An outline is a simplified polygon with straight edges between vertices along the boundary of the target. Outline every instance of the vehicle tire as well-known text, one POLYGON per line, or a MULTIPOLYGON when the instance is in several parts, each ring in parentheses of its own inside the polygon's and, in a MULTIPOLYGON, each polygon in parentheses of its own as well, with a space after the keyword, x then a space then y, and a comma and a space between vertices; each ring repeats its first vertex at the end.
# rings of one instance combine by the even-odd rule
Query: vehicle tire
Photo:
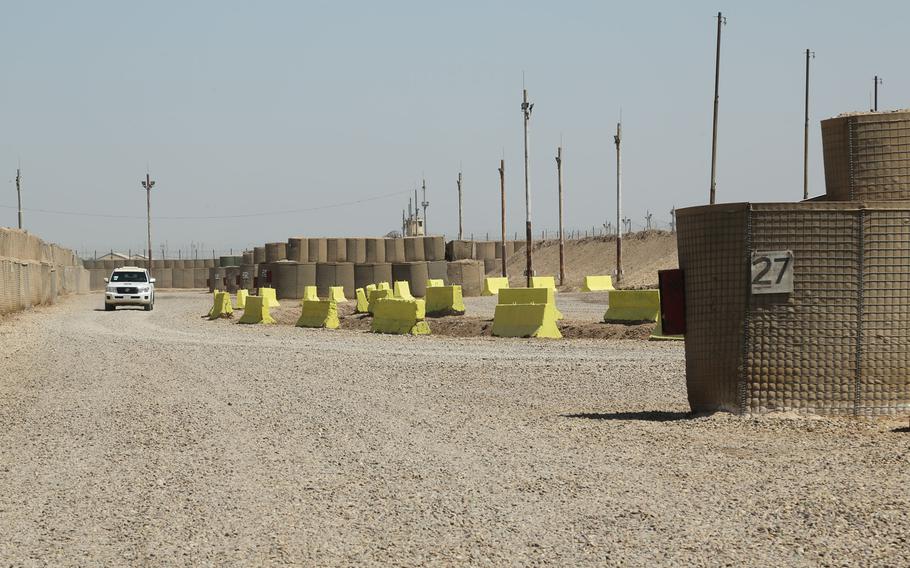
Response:
POLYGON ((105 303, 105 311, 113 311, 115 310, 115 306, 111 304, 107 303, 105 303))
POLYGON ((145 311, 152 311, 153 307, 153 303, 151 303, 144 306, 145 311))

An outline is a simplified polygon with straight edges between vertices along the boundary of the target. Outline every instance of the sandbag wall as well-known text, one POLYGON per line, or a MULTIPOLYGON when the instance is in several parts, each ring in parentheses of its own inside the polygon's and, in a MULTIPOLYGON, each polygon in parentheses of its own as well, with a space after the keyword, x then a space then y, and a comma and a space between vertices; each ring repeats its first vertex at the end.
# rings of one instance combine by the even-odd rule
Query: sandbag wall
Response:
POLYGON ((85 293, 89 291, 89 275, 74 252, 54 244, 46 243, 36 236, 28 232, 10 228, 0 228, 0 314, 15 312, 37 305, 54 303, 59 296, 71 293, 85 293))
POLYGON ((738 204, 697 207, 677 210, 679 265, 684 272, 686 305, 686 380, 690 405, 694 411, 726 410, 738 413, 793 411, 823 414, 868 416, 910 413, 910 305, 910 224, 910 202, 827 202, 821 201, 786 204, 738 204), (752 293, 751 254, 764 251, 792 251, 792 293, 752 293))

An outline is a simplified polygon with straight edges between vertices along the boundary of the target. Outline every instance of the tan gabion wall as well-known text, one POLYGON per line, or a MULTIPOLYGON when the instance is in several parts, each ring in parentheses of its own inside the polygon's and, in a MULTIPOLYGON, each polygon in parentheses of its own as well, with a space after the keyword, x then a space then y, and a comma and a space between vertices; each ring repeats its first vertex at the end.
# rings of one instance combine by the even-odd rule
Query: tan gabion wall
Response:
POLYGON ((678 238, 680 266, 685 272, 688 329, 686 337, 687 385, 691 407, 697 411, 730 410, 744 414, 786 410, 824 414, 859 415, 904 414, 910 412, 910 267, 910 203, 813 203, 793 204, 740 204, 679 210, 678 238), (749 280, 751 251, 793 250, 794 291, 789 294, 751 294, 749 280))
POLYGON ((910 110, 878 113, 856 113, 825 120, 821 122, 827 199, 839 201, 857 200, 874 201, 910 200, 910 110))
POLYGON ((89 289, 89 275, 73 251, 45 242, 28 232, 7 228, 0 228, 0 315, 21 310, 37 305, 54 303, 59 295, 71 293, 86 293, 89 289))

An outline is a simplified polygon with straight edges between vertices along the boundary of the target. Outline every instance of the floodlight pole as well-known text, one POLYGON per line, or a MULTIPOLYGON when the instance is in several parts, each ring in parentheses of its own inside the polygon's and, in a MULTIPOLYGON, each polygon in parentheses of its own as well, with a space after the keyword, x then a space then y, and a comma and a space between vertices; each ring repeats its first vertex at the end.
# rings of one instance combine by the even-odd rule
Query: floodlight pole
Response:
POLYGON ((16 185, 18 205, 18 227, 21 231, 23 228, 23 217, 21 195, 21 173, 20 168, 17 168, 16 181, 16 185))
POLYGON ((809 134, 809 84, 810 62, 810 57, 814 57, 814 53, 810 49, 806 49, 806 66, 805 89, 805 112, 804 135, 804 200, 808 198, 808 156, 809 134))
POLYGON ((424 178, 422 181, 422 194, 423 200, 421 204, 423 208, 424 216, 424 235, 428 235, 427 222, 427 214, 426 214, 429 203, 426 198, 426 183, 424 178))
POLYGON ((531 201, 529 171, 529 138, 528 133, 529 121, 534 104, 528 102, 527 90, 523 88, 523 101, 521 107, 523 113, 524 135, 524 170, 525 186, 526 208, 526 268, 527 286, 530 288, 532 284, 533 271, 532 260, 532 232, 531 201))
POLYGON ((501 249, 502 271, 501 276, 506 277, 507 273, 506 264, 507 266, 506 241, 506 209, 505 192, 504 159, 501 159, 499 168, 501 197, 501 249))
POLYGON ((721 37, 721 32, 722 26, 726 21, 721 12, 718 12, 717 17, 718 22, 717 27, 716 60, 715 77, 715 88, 713 114, 712 156, 711 169, 710 198, 710 204, 715 204, 716 188, 716 166, 717 144, 718 113, 719 91, 719 84, 721 37))
POLYGON ((561 287, 566 285, 564 254, 563 203, 563 189, 562 166, 562 147, 559 145, 556 158, 558 178, 559 214, 559 263, 560 283, 561 287))
POLYGON ((148 248, 148 268, 152 269, 152 246, 151 233, 150 210, 150 193, 155 184, 155 181, 150 179, 150 174, 147 172, 146 180, 141 182, 142 186, 146 191, 147 195, 147 226, 148 248))
POLYGON ((614 139, 616 150, 616 188, 617 210, 617 248, 616 261, 617 259, 616 274, 617 282, 621 282, 623 277, 622 258, 622 202, 621 198, 622 192, 622 176, 621 147, 622 129, 621 122, 617 124, 617 130, 614 139))

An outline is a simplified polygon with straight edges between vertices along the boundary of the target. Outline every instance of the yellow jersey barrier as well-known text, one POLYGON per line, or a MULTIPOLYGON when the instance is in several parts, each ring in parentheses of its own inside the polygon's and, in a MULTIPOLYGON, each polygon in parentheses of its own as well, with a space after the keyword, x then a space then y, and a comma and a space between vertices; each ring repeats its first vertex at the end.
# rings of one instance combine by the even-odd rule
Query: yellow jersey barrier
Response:
POLYGON ((242 324, 271 324, 276 321, 271 317, 268 302, 261 296, 257 296, 249 295, 246 300, 246 306, 243 315, 238 322, 242 324))
POLYGON ((387 298, 376 299, 372 307, 374 316, 371 325, 371 331, 375 333, 425 335, 430 333, 430 329, 425 319, 425 300, 393 298, 387 298))
POLYGON ((617 290, 609 291, 608 301, 609 305, 604 317, 604 322, 626 323, 657 322, 660 312, 660 301, 659 290, 650 289, 646 290, 617 290))
POLYGON ((394 281, 394 297, 404 299, 410 300, 415 298, 410 292, 409 281, 394 281))
POLYGON ((482 294, 484 296, 496 295, 500 290, 509 288, 509 281, 507 277, 486 277, 484 280, 484 284, 482 294))
POLYGON ((531 276, 531 288, 546 288, 551 289, 556 293, 555 279, 551 276, 531 276))
POLYGON ((356 304, 355 309, 355 313, 369 313, 369 303, 367 298, 367 294, 364 288, 358 288, 355 290, 356 304))
POLYGON ((249 294, 248 290, 244 289, 238 289, 236 295, 236 299, 235 303, 236 309, 244 309, 246 300, 249 294))
POLYGON ((426 288, 437 287, 441 287, 445 286, 444 280, 440 279, 428 279, 426 282, 426 288))
POLYGON ((380 282, 376 284, 376 289, 379 290, 391 290, 391 285, 387 282, 380 282))
POLYGON ((684 335, 665 335, 662 326, 662 318, 659 310, 658 313, 658 317, 656 325, 652 333, 648 339, 652 341, 677 341, 685 339, 684 335))
POLYGON ((463 315, 466 310, 463 302, 463 298, 461 286, 455 285, 453 286, 440 286, 428 287, 426 291, 426 315, 430 316, 463 315))
POLYGON ((555 310, 550 304, 538 303, 536 304, 498 304, 495 309, 492 335, 499 337, 523 337, 552 338, 556 339, 563 338, 556 323, 555 310))
POLYGON ((612 277, 608 275, 597 275, 593 276, 585 276, 582 291, 588 292, 597 291, 606 291, 615 290, 612 280, 612 277))
POLYGON ((217 292, 213 294, 213 305, 208 316, 210 320, 232 317, 233 311, 230 299, 230 294, 227 292, 217 292))
POLYGON ((377 289, 377 288, 376 284, 368 284, 363 288, 367 298, 369 298, 369 295, 372 291, 377 289))
POLYGON ((277 299, 276 292, 274 288, 264 287, 259 288, 259 296, 263 298, 263 302, 268 308, 277 307, 281 307, 277 299))
POLYGON ((378 300, 386 298, 393 298, 393 292, 389 289, 376 289, 371 292, 368 296, 368 313, 373 314, 374 312, 375 304, 378 300))
POLYGON ((313 285, 305 285, 304 288, 303 299, 302 297, 301 306, 303 301, 319 301, 318 295, 317 286, 313 285))
POLYGON ((301 314, 296 324, 297 327, 336 329, 340 326, 337 309, 337 301, 330 299, 326 300, 303 300, 301 314))
POLYGON ((555 301, 555 294, 552 288, 541 287, 539 288, 504 288, 499 290, 498 297, 498 304, 502 305, 519 304, 545 304, 551 306, 557 320, 563 319, 563 315, 556 306, 555 301))
POLYGON ((328 298, 337 302, 343 302, 348 300, 345 296, 343 286, 330 286, 329 289, 329 293, 328 298))

